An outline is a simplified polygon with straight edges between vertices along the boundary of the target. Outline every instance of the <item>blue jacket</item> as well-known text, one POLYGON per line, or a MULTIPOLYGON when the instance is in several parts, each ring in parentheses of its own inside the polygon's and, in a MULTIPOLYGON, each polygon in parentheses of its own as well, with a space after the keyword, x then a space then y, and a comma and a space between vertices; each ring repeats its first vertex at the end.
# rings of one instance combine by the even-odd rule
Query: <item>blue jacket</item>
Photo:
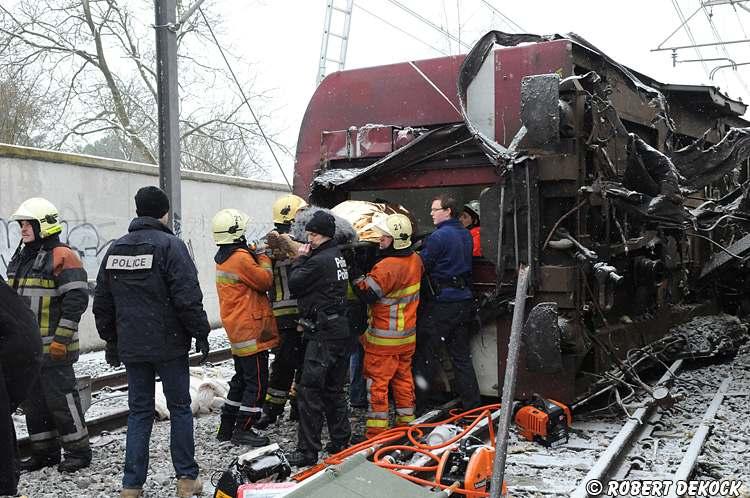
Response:
POLYGON ((426 272, 434 289, 437 293, 435 301, 452 302, 471 299, 472 295, 470 286, 472 269, 472 258, 473 244, 470 232, 454 217, 438 224, 436 230, 425 239, 420 255, 423 261, 426 272), (465 288, 457 288, 450 281, 456 277, 465 283, 465 288))
POLYGON ((210 328, 202 303, 202 294, 197 277, 197 271, 184 242, 172 234, 170 230, 156 219, 149 217, 137 217, 130 223, 128 234, 113 243, 104 257, 98 275, 93 307, 97 329, 101 338, 108 342, 115 342, 122 362, 167 361, 188 353, 192 338, 206 338, 210 328))

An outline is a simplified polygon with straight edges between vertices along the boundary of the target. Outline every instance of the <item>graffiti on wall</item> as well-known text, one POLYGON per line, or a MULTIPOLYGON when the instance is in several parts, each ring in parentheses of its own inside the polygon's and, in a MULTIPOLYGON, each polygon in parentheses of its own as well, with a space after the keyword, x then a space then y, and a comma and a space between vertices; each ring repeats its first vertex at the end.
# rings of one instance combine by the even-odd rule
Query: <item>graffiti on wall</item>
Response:
MULTIPOLYGON (((75 223, 62 220, 63 230, 60 236, 61 241, 69 245, 77 251, 87 272, 90 279, 95 279, 102 259, 113 240, 102 237, 96 225, 88 222, 75 223)), ((0 218, 0 276, 5 278, 7 274, 7 267, 19 245, 20 237, 20 227, 17 221, 0 218)))

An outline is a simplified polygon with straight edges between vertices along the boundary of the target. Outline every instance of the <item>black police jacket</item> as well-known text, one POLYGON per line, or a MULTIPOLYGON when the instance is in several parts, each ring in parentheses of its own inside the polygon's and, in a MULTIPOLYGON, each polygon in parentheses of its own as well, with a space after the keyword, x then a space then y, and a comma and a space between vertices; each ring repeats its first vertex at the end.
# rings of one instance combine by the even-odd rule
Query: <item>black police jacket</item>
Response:
POLYGON ((189 351, 192 337, 199 339, 207 337, 210 327, 202 303, 202 295, 197 276, 197 271, 185 244, 158 220, 150 217, 138 217, 131 221, 128 234, 113 243, 104 257, 98 275, 93 307, 97 329, 101 338, 108 342, 116 342, 120 359, 124 362, 153 361, 165 361, 184 355, 189 351))
POLYGON ((348 283, 348 272, 346 262, 334 240, 329 240, 311 252, 309 256, 299 257, 290 268, 289 287, 293 297, 297 298, 298 309, 301 317, 316 325, 316 337, 321 340, 348 340, 350 336, 346 315, 346 298, 348 283))
POLYGON ((4 381, 10 399, 11 407, 15 409, 26 397, 28 391, 38 375, 42 359, 42 344, 39 328, 34 314, 23 299, 0 278, 0 382, 4 381))

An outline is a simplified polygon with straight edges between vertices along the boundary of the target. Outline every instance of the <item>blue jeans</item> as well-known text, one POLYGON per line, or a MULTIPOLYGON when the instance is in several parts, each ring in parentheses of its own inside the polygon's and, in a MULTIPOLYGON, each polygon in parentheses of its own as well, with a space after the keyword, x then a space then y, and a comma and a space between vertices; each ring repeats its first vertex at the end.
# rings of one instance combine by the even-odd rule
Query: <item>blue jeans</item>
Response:
POLYGON ((193 418, 190 405, 191 401, 189 387, 189 367, 187 355, 169 361, 157 363, 147 362, 125 363, 128 381, 128 398, 129 410, 123 483, 123 488, 141 488, 146 480, 149 462, 149 446, 155 411, 154 402, 155 374, 160 376, 171 420, 170 449, 172 461, 177 477, 196 478, 199 470, 194 455, 193 418))
POLYGON ((363 365, 364 351, 362 345, 357 341, 355 348, 351 355, 350 360, 349 373, 350 383, 349 390, 350 404, 355 407, 360 408, 365 408, 368 406, 366 382, 363 373, 363 365))

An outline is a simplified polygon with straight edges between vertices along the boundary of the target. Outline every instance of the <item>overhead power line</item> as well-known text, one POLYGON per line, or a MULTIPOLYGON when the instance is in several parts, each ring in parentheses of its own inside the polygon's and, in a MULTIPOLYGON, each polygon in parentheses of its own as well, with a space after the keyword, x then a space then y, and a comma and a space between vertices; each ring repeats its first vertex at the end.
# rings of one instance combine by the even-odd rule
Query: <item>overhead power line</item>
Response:
MULTIPOLYGON (((693 35, 692 31, 688 25, 688 21, 685 17, 679 4, 678 0, 672 0, 673 5, 681 22, 683 27, 687 33, 688 37, 695 48, 696 53, 699 59, 703 58, 699 48, 696 46, 697 44, 693 35)), ((709 76, 709 70, 707 65, 704 61, 701 64, 707 76, 709 76)))
POLYGON ((252 116, 254 121, 260 132, 283 177, 290 191, 293 190, 290 182, 279 161, 273 148, 249 102, 249 101, 235 73, 224 52, 223 48, 216 37, 212 28, 202 9, 199 5, 198 9, 210 33, 212 38, 222 57, 240 93, 252 116))
POLYGON ((483 5, 484 4, 494 12, 505 20, 511 25, 517 29, 521 32, 525 32, 527 31, 512 19, 503 13, 499 10, 487 0, 482 0, 483 5))
MULTIPOLYGON (((720 47, 726 58, 731 60, 730 55, 722 38, 713 21, 713 17, 712 13, 709 13, 707 8, 705 5, 701 5, 710 26, 712 30, 714 38, 722 44, 720 47)), ((736 70, 736 65, 733 67, 735 68, 734 75, 736 79, 747 93, 750 93, 750 90, 744 80, 739 74, 736 70)), ((708 76, 710 76, 716 72, 712 71, 708 76)))
POLYGON ((368 10, 355 1, 354 6, 371 16, 396 30, 409 37, 423 44, 444 55, 450 55, 450 54, 439 48, 423 40, 401 28, 397 26, 383 18, 368 10))
POLYGON ((461 46, 469 50, 472 47, 467 44, 458 39, 458 38, 448 31, 435 24, 431 21, 418 13, 410 9, 398 1, 396 0, 388 0, 389 2, 411 15, 425 24, 429 26, 443 34, 443 35, 456 42, 461 46))

